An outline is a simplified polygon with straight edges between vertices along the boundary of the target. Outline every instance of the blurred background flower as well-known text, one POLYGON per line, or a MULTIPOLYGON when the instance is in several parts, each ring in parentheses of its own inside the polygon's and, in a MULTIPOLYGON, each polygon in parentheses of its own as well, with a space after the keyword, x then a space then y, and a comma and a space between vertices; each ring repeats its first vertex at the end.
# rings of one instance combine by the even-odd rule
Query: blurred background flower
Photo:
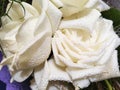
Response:
MULTIPOLYGON (((12 83, 10 83, 10 79, 11 77, 9 72, 7 66, 5 66, 1 69, 0 74, 0 90, 30 90, 30 86, 29 88, 30 82, 30 78, 25 81, 21 83, 15 82, 15 81, 12 83), (6 85, 5 86, 5 84, 6 84, 6 85)), ((2 59, 2 52, 0 52, 0 62, 2 59)))
POLYGON ((120 0, 102 0, 104 1, 109 5, 112 7, 114 7, 118 9, 120 9, 120 0))

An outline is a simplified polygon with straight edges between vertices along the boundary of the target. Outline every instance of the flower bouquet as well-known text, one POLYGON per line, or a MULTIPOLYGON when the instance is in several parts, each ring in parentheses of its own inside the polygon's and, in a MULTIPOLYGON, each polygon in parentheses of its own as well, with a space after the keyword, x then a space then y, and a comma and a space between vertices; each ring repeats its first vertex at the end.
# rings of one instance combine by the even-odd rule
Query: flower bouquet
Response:
POLYGON ((0 13, 1 19, 0 38, 1 58, 0 67, 1 71, 0 78, 1 82, 6 83, 6 90, 82 90, 120 90, 120 83, 119 76, 120 78, 119 61, 119 50, 120 40, 119 36, 120 24, 120 11, 116 8, 119 8, 119 4, 115 4, 110 1, 106 0, 107 4, 101 0, 7 0, 0 0, 1 8, 0 13))

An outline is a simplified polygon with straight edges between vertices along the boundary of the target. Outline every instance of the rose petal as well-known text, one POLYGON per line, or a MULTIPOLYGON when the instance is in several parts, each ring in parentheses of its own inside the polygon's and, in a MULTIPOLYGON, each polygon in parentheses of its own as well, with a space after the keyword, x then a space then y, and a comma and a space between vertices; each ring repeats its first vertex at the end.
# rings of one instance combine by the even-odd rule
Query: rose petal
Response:
POLYGON ((34 73, 35 81, 39 90, 46 90, 49 80, 49 78, 50 72, 49 67, 47 63, 47 60, 44 65, 45 66, 40 67, 42 66, 36 68, 34 73))
POLYGON ((25 69, 27 70, 17 71, 11 72, 13 73, 12 76, 11 81, 12 83, 14 79, 16 81, 19 82, 23 82, 24 81, 32 74, 33 70, 31 69, 25 69))
POLYGON ((103 73, 99 74, 100 75, 96 75, 92 77, 90 77, 90 79, 93 83, 94 82, 107 79, 115 77, 119 77, 120 76, 119 65, 118 64, 117 51, 115 50, 110 60, 109 58, 109 62, 106 64, 106 68, 104 68, 103 73))
POLYGON ((63 14, 59 11, 61 10, 59 10, 50 2, 49 1, 48 11, 47 9, 47 14, 51 23, 53 31, 53 35, 57 29, 61 19, 62 15, 63 14))
POLYGON ((101 0, 89 0, 87 4, 84 6, 87 8, 95 8, 99 10, 100 11, 102 11, 110 9, 110 8, 106 3, 101 0))
POLYGON ((96 22, 100 16, 101 15, 100 12, 94 9, 90 12, 90 13, 83 17, 78 19, 72 20, 62 21, 60 25, 60 29, 66 29, 64 28, 70 29, 71 28, 76 29, 89 30, 87 31, 92 32, 94 30, 93 27, 96 22), (94 18, 93 19, 93 17, 94 17, 94 18))
POLYGON ((54 81, 58 80, 63 81, 71 82, 71 79, 65 70, 61 68, 54 63, 54 59, 50 59, 52 60, 49 60, 48 65, 49 63, 50 75, 49 80, 52 81, 53 80, 54 81))
POLYGON ((76 89, 77 90, 87 87, 90 85, 90 81, 87 79, 78 79, 80 80, 75 80, 73 83, 76 89))

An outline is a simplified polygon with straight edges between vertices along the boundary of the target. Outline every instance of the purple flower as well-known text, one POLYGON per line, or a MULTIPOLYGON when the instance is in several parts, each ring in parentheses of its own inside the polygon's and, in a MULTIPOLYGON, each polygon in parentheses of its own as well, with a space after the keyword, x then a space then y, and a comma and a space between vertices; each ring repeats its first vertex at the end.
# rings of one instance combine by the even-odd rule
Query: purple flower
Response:
POLYGON ((0 62, 2 59, 2 52, 0 50, 0 62))
MULTIPOLYGON (((2 81, 2 82, 0 82, 0 86, 3 86, 2 88, 4 88, 5 87, 5 85, 4 86, 3 85, 5 83, 6 84, 6 89, 4 89, 4 90, 31 90, 29 86, 30 85, 30 79, 27 79, 27 80, 21 83, 19 83, 14 81, 13 83, 10 83, 10 78, 11 78, 10 74, 8 70, 7 66, 5 66, 1 69, 1 71, 0 71, 0 81, 2 81), (2 82, 4 82, 2 83, 2 82)), ((2 60, 2 53, 0 52, 0 62, 2 60)), ((3 90, 3 89, 2 90, 3 90)))

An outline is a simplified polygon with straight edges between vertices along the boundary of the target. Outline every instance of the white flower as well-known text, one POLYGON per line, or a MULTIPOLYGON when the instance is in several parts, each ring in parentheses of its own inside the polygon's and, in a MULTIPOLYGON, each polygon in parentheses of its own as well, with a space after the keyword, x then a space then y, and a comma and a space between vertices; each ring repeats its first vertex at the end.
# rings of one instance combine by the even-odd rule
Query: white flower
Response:
MULTIPOLYGON (((90 83, 91 82, 93 82, 110 78, 120 76, 119 67, 118 65, 117 52, 115 49, 120 45, 120 40, 118 36, 115 33, 113 29, 112 22, 113 21, 102 18, 100 12, 94 9, 87 14, 82 17, 77 18, 79 19, 66 20, 62 21, 60 25, 59 29, 55 34, 52 41, 52 48, 54 55, 55 63, 57 64, 56 67, 61 67, 62 69, 63 70, 68 73, 71 78, 73 83, 75 87, 79 86, 81 88, 87 87, 90 83)), ((64 79, 65 81, 67 80, 65 79, 64 79)))
MULTIPOLYGON (((30 76, 34 69, 39 65, 47 60, 51 51, 51 43, 52 33, 54 33, 58 26, 61 18, 62 14, 49 0, 33 0, 32 3, 32 5, 28 4, 29 3, 22 2, 23 7, 19 4, 15 2, 13 4, 8 14, 11 18, 12 20, 6 16, 3 16, 2 19, 3 25, 0 30, 0 38, 2 42, 3 46, 3 48, 5 51, 6 57, 1 63, 1 65, 8 65, 10 72, 12 76, 12 80, 15 80, 19 82, 23 81, 29 76, 30 76)), ((8 10, 12 2, 10 2, 7 7, 7 11, 8 10)))
POLYGON ((109 9, 109 6, 106 4, 101 0, 51 0, 63 13, 63 17, 67 17, 77 13, 84 10, 89 9, 93 9, 94 8, 100 11, 106 10, 109 9))
MULTIPOLYGON (((91 11, 83 17, 78 18, 78 19, 62 21, 60 25, 59 29, 55 34, 52 41, 52 48, 54 56, 55 57, 51 57, 51 59, 42 64, 41 68, 38 67, 34 73, 34 80, 31 84, 31 86, 32 90, 59 90, 56 88, 56 84, 52 85, 48 85, 50 81, 63 81, 70 82, 74 85, 76 90, 80 89, 78 87, 82 88, 86 87, 92 82, 98 81, 114 77, 116 77, 120 76, 119 67, 118 65, 117 52, 115 49, 120 45, 120 40, 113 30, 112 23, 112 21, 102 18, 100 12, 94 9, 91 11)), ((70 89, 65 89, 68 90, 70 89)))

